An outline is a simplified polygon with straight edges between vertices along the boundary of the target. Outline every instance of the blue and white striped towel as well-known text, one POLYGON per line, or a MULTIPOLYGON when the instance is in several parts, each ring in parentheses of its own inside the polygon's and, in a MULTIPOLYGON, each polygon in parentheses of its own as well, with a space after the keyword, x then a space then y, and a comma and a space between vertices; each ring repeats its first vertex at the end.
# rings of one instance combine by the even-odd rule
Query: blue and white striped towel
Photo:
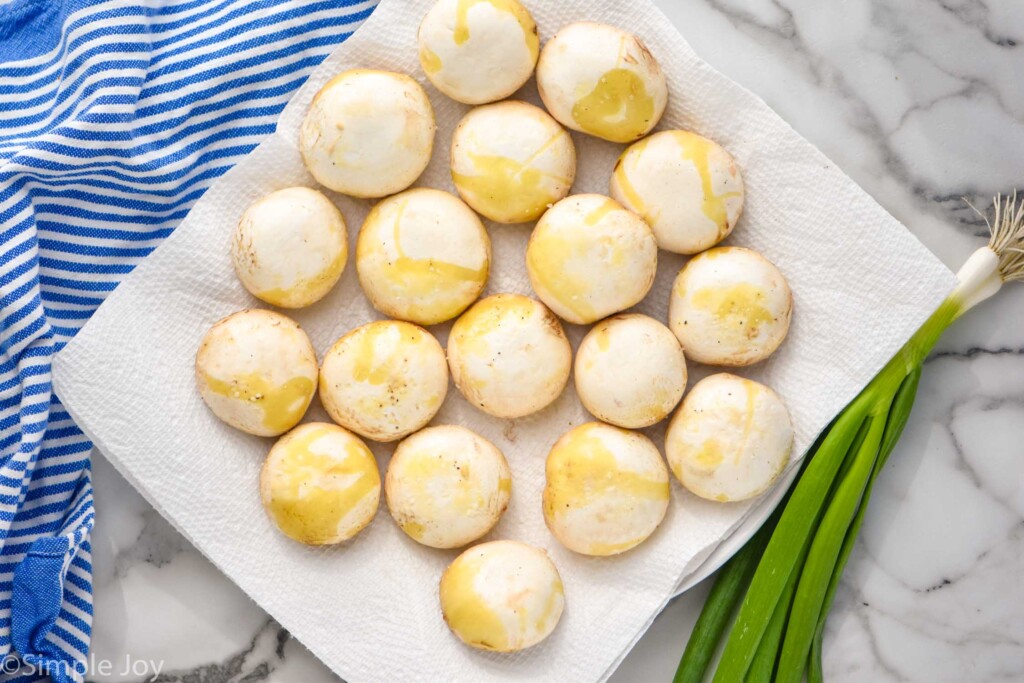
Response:
POLYGON ((89 534, 94 520, 89 462, 90 445, 50 390, 50 361, 121 280, 172 231, 210 184, 272 132, 281 109, 312 70, 370 14, 377 0, 110 0, 0 0, 0 544, 0 655, 9 674, 21 661, 19 680, 37 679, 44 670, 56 681, 82 681, 91 632, 92 610, 89 534))

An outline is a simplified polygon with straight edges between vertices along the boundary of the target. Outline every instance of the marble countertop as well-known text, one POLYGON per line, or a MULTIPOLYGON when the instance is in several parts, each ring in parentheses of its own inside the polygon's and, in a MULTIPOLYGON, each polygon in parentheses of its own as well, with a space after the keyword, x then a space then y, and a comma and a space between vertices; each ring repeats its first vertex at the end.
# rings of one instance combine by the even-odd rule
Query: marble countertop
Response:
MULTIPOLYGON (((659 0, 659 4, 703 58, 762 97, 955 270, 983 240, 985 226, 960 198, 986 207, 992 194, 1024 187, 1024 6, 1020 0, 852 0, 824 3, 813 0, 659 0)), ((1024 286, 1015 286, 967 315, 946 335, 927 364, 914 411, 902 441, 879 480, 860 539, 848 566, 826 633, 824 668, 829 681, 1024 681, 1024 448, 1018 440, 1024 421, 1024 286)), ((337 679, 170 527, 97 452, 94 457, 97 521, 93 539, 95 613, 92 658, 111 662, 109 673, 92 677, 99 681, 142 681, 159 672, 161 681, 326 681, 337 679)), ((710 582, 705 582, 670 604, 612 678, 616 681, 669 681, 710 582)))

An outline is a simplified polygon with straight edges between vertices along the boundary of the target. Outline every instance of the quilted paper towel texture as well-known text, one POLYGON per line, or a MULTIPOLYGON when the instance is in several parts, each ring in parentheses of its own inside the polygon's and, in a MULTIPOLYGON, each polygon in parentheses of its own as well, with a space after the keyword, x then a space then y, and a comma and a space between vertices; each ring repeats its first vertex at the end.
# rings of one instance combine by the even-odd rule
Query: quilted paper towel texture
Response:
MULTIPOLYGON (((72 415, 125 476, 204 553, 328 665, 347 680, 586 681, 606 678, 686 576, 742 521, 752 504, 716 504, 698 500, 674 485, 670 510, 661 528, 644 544, 621 557, 589 559, 564 550, 546 531, 539 507, 547 449, 568 429, 589 419, 571 388, 541 414, 514 421, 492 419, 469 406, 453 389, 434 424, 460 423, 490 439, 505 452, 513 471, 512 503, 489 539, 514 538, 546 548, 564 576, 567 606, 562 622, 547 642, 519 654, 499 655, 467 649, 448 632, 439 613, 436 582, 456 552, 430 550, 407 539, 383 510, 361 535, 341 548, 309 549, 293 543, 275 530, 259 505, 257 473, 270 442, 226 428, 205 409, 193 385, 192 362, 201 336, 218 318, 257 304, 238 284, 227 257, 230 232, 244 208, 265 193, 291 185, 313 185, 296 149, 297 129, 314 94, 331 76, 347 68, 365 67, 408 72, 426 86, 439 121, 434 158, 417 185, 453 190, 447 165, 451 132, 468 107, 450 101, 428 85, 417 62, 416 29, 431 0, 384 0, 364 27, 325 61, 284 111, 276 133, 211 189, 172 237, 113 294, 85 329, 57 358, 57 389, 72 415)), ((795 315, 790 337, 772 360, 742 373, 770 384, 783 396, 793 413, 800 455, 836 412, 855 395, 949 291, 953 277, 920 243, 762 102, 700 61, 660 12, 647 2, 527 2, 545 38, 574 20, 602 20, 638 33, 669 75, 670 103, 660 128, 687 127, 717 140, 732 152, 743 169, 748 191, 747 211, 730 241, 759 250, 780 266, 795 291, 795 315)), ((363 297, 351 263, 338 287, 319 304, 295 313, 321 355, 340 334, 378 316, 363 297)), ((530 292, 523 257, 530 226, 489 226, 495 261, 487 292, 530 292)), ((604 192, 620 146, 574 134, 581 163, 574 192, 604 192)), ((665 320, 671 281, 684 259, 662 252, 655 287, 638 309, 665 320)), ((348 221, 352 241, 371 204, 333 195, 348 221)), ((374 446, 382 471, 394 446, 374 446)), ((515 97, 539 103, 532 81, 515 97)), ((586 329, 566 326, 575 345, 586 329)), ((663 426, 647 431, 660 445, 663 426)), ((315 404, 306 420, 325 418, 315 404)), ((449 326, 432 329, 444 343, 449 326)), ((693 368, 695 382, 707 369, 693 368)))

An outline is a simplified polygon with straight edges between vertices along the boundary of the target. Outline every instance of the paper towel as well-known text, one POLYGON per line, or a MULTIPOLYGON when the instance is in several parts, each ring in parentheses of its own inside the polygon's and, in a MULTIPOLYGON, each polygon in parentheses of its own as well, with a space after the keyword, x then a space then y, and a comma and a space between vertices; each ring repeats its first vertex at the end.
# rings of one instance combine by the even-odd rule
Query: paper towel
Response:
MULTIPOLYGON (((561 623, 547 642, 518 654, 502 655, 470 650, 449 633, 438 610, 437 584, 442 571, 458 552, 430 550, 406 538, 383 509, 361 535, 341 548, 311 549, 292 542, 274 528, 260 506, 256 474, 272 441, 244 435, 218 422, 202 403, 193 383, 193 359, 202 335, 215 321, 239 309, 261 305, 236 280, 228 257, 229 235, 245 207, 266 193, 293 185, 313 185, 296 149, 297 129, 315 92, 333 75, 347 68, 364 67, 408 72, 427 88, 439 123, 434 158, 417 185, 453 190, 447 164, 450 135, 467 108, 444 97, 425 80, 417 59, 416 27, 433 0, 384 0, 368 22, 317 70, 283 113, 277 132, 205 194, 174 234, 120 286, 54 362, 55 389, 76 421, 123 474, 209 558, 331 668, 349 681, 492 680, 592 681, 606 678, 686 576, 737 526, 752 505, 701 502, 674 483, 670 510, 660 529, 639 548, 615 558, 586 558, 563 549, 545 529, 540 504, 546 452, 564 431, 589 419, 570 387, 551 407, 534 416, 507 422, 478 413, 454 389, 433 424, 461 423, 496 443, 505 453, 515 476, 510 509, 487 539, 517 539, 546 548, 563 575, 567 605, 561 623)), ((792 410, 799 455, 948 293, 953 277, 917 240, 756 97, 700 61, 664 16, 646 0, 585 2, 526 1, 545 39, 572 20, 598 20, 635 32, 645 41, 667 74, 671 101, 659 129, 688 128, 723 143, 741 166, 748 191, 745 213, 729 242, 758 249, 779 266, 792 286, 796 305, 790 337, 769 361, 740 373, 771 385, 792 410)), ((340 283, 325 300, 292 315, 305 327, 321 357, 339 335, 378 316, 361 293, 351 261, 340 283)), ((488 224, 495 257, 487 292, 530 292, 523 259, 530 227, 488 224)), ((622 147, 574 133, 580 164, 574 191, 606 193, 610 171, 622 147)), ((684 258, 661 251, 656 285, 638 310, 665 321, 671 283, 684 258)), ((353 242, 370 203, 332 194, 345 215, 353 242)), ((532 81, 514 97, 540 104, 532 81)), ((383 473, 393 446, 374 446, 383 473)), ((567 325, 574 347, 586 329, 567 325)), ((647 432, 661 447, 664 425, 647 432)), ((691 384, 708 371, 691 366, 691 384)), ((444 344, 448 325, 432 329, 444 344)), ((315 404, 306 420, 325 417, 315 404)))

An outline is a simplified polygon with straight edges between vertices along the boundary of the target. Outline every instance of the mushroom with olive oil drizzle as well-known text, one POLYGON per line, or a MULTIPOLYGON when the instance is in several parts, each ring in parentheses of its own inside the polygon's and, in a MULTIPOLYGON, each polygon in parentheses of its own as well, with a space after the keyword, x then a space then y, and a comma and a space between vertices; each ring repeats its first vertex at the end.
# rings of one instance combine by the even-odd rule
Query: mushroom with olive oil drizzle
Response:
POLYGON ((335 191, 361 198, 383 197, 406 189, 420 176, 430 161, 436 126, 432 106, 422 87, 408 75, 385 71, 355 69, 341 73, 328 82, 315 96, 299 131, 299 149, 308 170, 319 183, 335 191))
POLYGON ((443 350, 437 340, 427 330, 407 322, 388 320, 366 324, 342 336, 325 355, 320 372, 320 397, 326 411, 335 422, 366 438, 384 442, 397 440, 425 426, 440 409, 448 390, 448 373, 443 350))
POLYGON ((508 506, 511 493, 512 475, 504 456, 494 444, 464 427, 453 425, 442 425, 424 429, 404 439, 395 451, 388 466, 385 485, 388 508, 399 527, 412 539, 424 545, 436 548, 456 548, 476 540, 492 529, 508 506))
POLYGON ((418 32, 419 56, 422 68, 430 81, 445 95, 465 104, 480 104, 508 97, 527 81, 532 74, 539 55, 539 38, 536 24, 527 9, 516 0, 439 0, 425 15, 418 32))
POLYGON ((627 208, 643 217, 652 228, 660 248, 681 254, 694 254, 714 246, 731 233, 741 215, 744 199, 744 187, 740 171, 732 157, 719 144, 690 132, 674 130, 655 133, 630 146, 618 159, 610 181, 610 194, 627 208))
POLYGON ((669 505, 670 487, 668 470, 655 445, 645 435, 598 422, 590 422, 572 429, 557 441, 548 455, 545 468, 546 480, 543 496, 543 510, 546 524, 556 538, 569 549, 582 554, 597 556, 616 555, 637 546, 649 537, 663 520, 669 505))
POLYGON ((537 67, 537 85, 541 98, 552 116, 567 127, 614 142, 632 142, 642 137, 655 127, 664 112, 668 97, 667 84, 658 62, 638 37, 615 27, 591 22, 579 22, 564 27, 543 47, 537 67))
POLYGON ((256 297, 268 303, 285 308, 302 308, 320 300, 334 287, 345 269, 348 252, 347 227, 342 214, 328 198, 316 190, 304 187, 291 187, 271 193, 248 207, 237 224, 232 240, 231 253, 236 273, 245 288, 256 297))
POLYGON ((570 344, 558 319, 542 304, 531 298, 514 294, 501 294, 488 297, 476 303, 457 320, 451 330, 448 341, 447 354, 453 380, 458 389, 471 404, 492 416, 509 418, 522 417, 541 410, 552 402, 562 393, 570 374, 572 353, 570 344))
POLYGON ((567 196, 574 181, 576 169, 575 149, 571 137, 554 119, 541 109, 525 102, 506 101, 472 109, 459 123, 454 133, 450 156, 452 178, 458 191, 468 204, 487 218, 500 223, 517 223, 536 220, 549 206, 567 196))
POLYGON ((216 323, 204 336, 195 359, 196 381, 203 401, 218 418, 239 430, 259 436, 277 436, 291 429, 302 419, 316 390, 317 384, 317 368, 316 355, 308 337, 298 324, 284 315, 269 310, 251 309, 233 314, 216 323))
POLYGON ((588 324, 637 304, 644 298, 653 284, 657 265, 657 246, 651 229, 639 216, 626 210, 611 198, 594 194, 581 194, 567 197, 550 208, 536 224, 527 248, 526 259, 529 278, 538 297, 560 317, 570 323, 588 324))
POLYGON ((661 322, 641 314, 621 314, 606 319, 594 325, 581 342, 577 350, 574 367, 574 377, 577 394, 586 409, 600 420, 623 428, 638 429, 655 424, 670 414, 682 397, 687 381, 687 368, 682 348, 673 333, 661 322))
POLYGON ((557 569, 544 550, 519 542, 506 540, 480 544, 466 550, 451 563, 441 577, 439 592, 442 614, 451 631, 468 645, 480 649, 502 652, 515 652, 535 645, 549 636, 561 617, 565 602, 562 581, 557 569))
POLYGON ((776 266, 755 251, 739 247, 717 247, 692 258, 677 275, 671 294, 669 316, 670 326, 682 345, 688 358, 707 364, 729 366, 746 366, 762 361, 776 351, 788 333, 792 313, 793 299, 788 283, 776 266))
POLYGON ((375 308, 388 316, 424 325, 437 324, 457 316, 479 296, 488 278, 491 256, 490 240, 479 218, 457 197, 437 189, 415 188, 387 198, 376 204, 366 218, 360 231, 356 249, 356 267, 363 290, 375 308))
POLYGON ((268 514, 281 531, 294 540, 311 545, 325 545, 343 542, 355 536, 373 519, 378 507, 381 484, 378 468, 372 453, 360 439, 344 428, 329 423, 309 423, 301 425, 279 439, 271 449, 261 470, 260 479, 261 499, 268 514))
POLYGON ((670 423, 666 436, 666 454, 673 473, 688 490, 703 498, 724 502, 747 500, 767 490, 778 477, 788 462, 794 439, 794 433, 787 409, 777 394, 765 385, 726 373, 707 376, 693 387, 670 423))

